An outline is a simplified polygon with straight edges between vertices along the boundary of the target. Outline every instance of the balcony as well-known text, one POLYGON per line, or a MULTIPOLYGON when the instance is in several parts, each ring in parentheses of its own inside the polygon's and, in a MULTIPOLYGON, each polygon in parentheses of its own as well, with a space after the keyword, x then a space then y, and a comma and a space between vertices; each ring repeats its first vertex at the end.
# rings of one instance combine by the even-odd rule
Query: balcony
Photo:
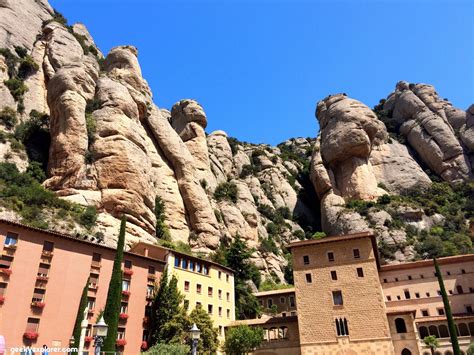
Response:
POLYGON ((37 339, 39 335, 38 332, 34 331, 25 331, 23 335, 24 338, 30 340, 35 340, 37 339))
POLYGON ((12 274, 12 270, 9 268, 0 268, 0 275, 5 275, 3 276, 8 277, 12 274))
POLYGON ((98 285, 97 283, 89 283, 89 286, 88 287, 90 290, 97 291, 99 286, 98 285))
POLYGON ((0 305, 3 305, 5 301, 5 298, 2 294, 0 297, 0 305))
POLYGON ((33 308, 42 309, 45 307, 45 303, 41 300, 36 300, 34 299, 31 304, 32 309, 33 308))
POLYGON ((36 278, 37 281, 47 282, 49 278, 46 274, 38 274, 36 278))
POLYGON ((43 250, 41 254, 42 257, 48 258, 52 258, 54 254, 52 251, 49 251, 43 250))

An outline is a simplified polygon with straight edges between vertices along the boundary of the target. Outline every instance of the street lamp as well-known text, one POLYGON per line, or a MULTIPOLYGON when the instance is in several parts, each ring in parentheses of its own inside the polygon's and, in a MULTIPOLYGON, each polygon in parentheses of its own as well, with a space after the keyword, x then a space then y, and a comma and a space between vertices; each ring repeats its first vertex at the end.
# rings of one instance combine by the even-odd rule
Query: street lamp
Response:
POLYGON ((189 332, 192 340, 192 355, 196 355, 197 353, 197 349, 198 341, 200 338, 200 334, 201 332, 199 328, 198 329, 195 323, 194 323, 189 332))
POLYGON ((95 342, 95 354, 98 355, 100 354, 101 349, 104 339, 107 335, 108 330, 108 326, 105 322, 103 316, 102 316, 99 321, 99 322, 93 325, 93 334, 95 342))

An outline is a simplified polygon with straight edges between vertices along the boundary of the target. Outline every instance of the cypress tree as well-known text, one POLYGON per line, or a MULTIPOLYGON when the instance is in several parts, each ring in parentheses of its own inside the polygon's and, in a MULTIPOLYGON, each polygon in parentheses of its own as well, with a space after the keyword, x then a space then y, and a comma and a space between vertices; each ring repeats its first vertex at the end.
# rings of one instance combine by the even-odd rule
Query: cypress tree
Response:
POLYGON ((126 221, 126 217, 122 216, 120 229, 112 273, 107 296, 107 299, 104 311, 104 319, 108 326, 108 333, 103 344, 103 351, 110 352, 114 352, 115 348, 118 331, 119 315, 121 306, 122 292, 122 265, 125 237, 126 221))
POLYGON ((180 313, 180 305, 184 298, 177 288, 177 283, 178 281, 175 275, 172 276, 170 281, 168 283, 168 274, 166 268, 162 275, 158 289, 155 293, 155 296, 151 306, 150 325, 150 339, 149 341, 151 346, 157 343, 169 343, 175 335, 167 333, 165 325, 173 319, 176 315, 180 313))
POLYGON ((438 279, 441 294, 443 301, 446 316, 448 324, 449 331, 454 355, 459 355, 461 354, 459 345, 457 337, 456 329, 451 310, 447 293, 444 284, 443 278, 436 258, 433 258, 435 269, 436 274, 438 279))
MULTIPOLYGON (((80 301, 77 315, 73 332, 74 342, 74 348, 78 349, 79 347, 80 338, 81 330, 81 323, 83 319, 84 313, 85 308, 87 307, 88 299, 87 293, 88 293, 89 278, 88 278, 84 287, 83 290, 80 301)), ((77 350, 71 353, 73 354, 77 354, 77 350)))

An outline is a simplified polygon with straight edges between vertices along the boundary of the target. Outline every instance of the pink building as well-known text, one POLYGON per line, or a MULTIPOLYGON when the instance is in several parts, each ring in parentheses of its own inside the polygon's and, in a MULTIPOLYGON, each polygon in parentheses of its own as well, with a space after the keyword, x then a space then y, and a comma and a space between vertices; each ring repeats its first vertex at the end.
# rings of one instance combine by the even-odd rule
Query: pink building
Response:
MULTIPOLYGON (((5 338, 7 352, 11 347, 29 346, 40 347, 44 344, 50 347, 69 347, 82 291, 88 278, 90 278, 88 294, 89 300, 89 325, 86 349, 92 349, 91 325, 95 323, 99 312, 104 308, 116 250, 81 239, 55 232, 49 232, 4 220, 0 220, 0 332, 5 338)), ((146 311, 154 285, 159 279, 164 269, 167 250, 163 248, 163 259, 157 259, 129 252, 124 253, 124 273, 122 306, 118 337, 126 344, 122 348, 125 353, 134 354, 140 351, 146 331, 146 311)))

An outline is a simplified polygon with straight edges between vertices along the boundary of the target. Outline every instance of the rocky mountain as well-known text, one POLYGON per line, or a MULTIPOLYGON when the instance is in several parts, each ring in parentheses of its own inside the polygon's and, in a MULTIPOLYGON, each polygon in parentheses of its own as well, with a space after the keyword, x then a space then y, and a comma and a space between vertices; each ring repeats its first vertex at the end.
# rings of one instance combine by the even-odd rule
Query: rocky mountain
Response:
POLYGON ((195 100, 183 99, 168 110, 155 105, 149 85, 142 76, 136 47, 124 46, 114 48, 104 57, 83 24, 71 25, 44 0, 2 0, 0 4, 0 123, 0 142, 2 217, 31 222, 41 220, 43 226, 89 236, 96 241, 114 245, 122 213, 128 218, 127 245, 139 240, 190 245, 193 252, 210 253, 239 234, 255 251, 253 260, 264 275, 283 282, 286 261, 282 246, 292 240, 321 237, 323 233, 338 234, 371 229, 378 235, 386 260, 390 262, 416 258, 424 251, 415 246, 432 237, 437 228, 441 253, 472 252, 472 240, 468 237, 469 219, 472 215, 474 150, 474 105, 466 111, 454 108, 447 100, 440 99, 432 86, 400 82, 393 93, 373 110, 343 94, 329 96, 318 103, 316 113, 321 129, 317 139, 301 138, 291 139, 277 146, 241 142, 222 131, 206 133, 207 119, 204 108, 195 100), (442 229, 454 214, 439 200, 429 213, 423 203, 428 194, 441 187, 455 200, 460 210, 457 227, 442 229), (448 241, 457 249, 444 250, 448 241), (40 203, 33 196, 46 194, 40 203), (42 191, 37 181, 54 195, 42 191))

